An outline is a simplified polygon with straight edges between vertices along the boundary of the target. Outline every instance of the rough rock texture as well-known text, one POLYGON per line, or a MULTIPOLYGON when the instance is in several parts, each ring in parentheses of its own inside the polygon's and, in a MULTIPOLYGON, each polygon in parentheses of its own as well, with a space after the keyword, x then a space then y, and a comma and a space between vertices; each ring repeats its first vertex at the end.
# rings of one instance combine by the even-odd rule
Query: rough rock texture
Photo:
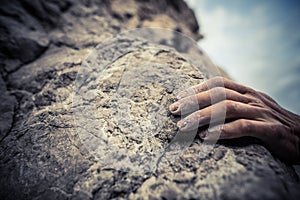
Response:
MULTIPOLYGON (((185 151, 169 163, 162 159, 158 160, 155 152, 160 152, 172 139, 176 133, 175 120, 167 112, 167 106, 174 100, 176 92, 185 86, 197 83, 210 76, 209 70, 203 68, 199 71, 176 51, 160 45, 153 45, 139 38, 133 39, 116 38, 115 43, 102 42, 107 38, 123 30, 134 27, 153 26, 168 28, 182 32, 197 40, 201 37, 198 33, 198 26, 192 11, 180 0, 145 1, 139 0, 133 1, 44 0, 4 0, 0 9, 0 64, 1 68, 0 87, 0 171, 0 199, 177 199, 297 199, 299 195, 299 180, 293 170, 275 158, 255 140, 245 139, 218 143, 208 155, 200 158, 199 153, 206 147, 197 137, 185 151), (94 52, 106 52, 93 59, 96 63, 108 60, 119 54, 123 55, 123 49, 130 49, 122 56, 108 63, 105 70, 94 65, 95 72, 99 71, 102 76, 88 81, 77 81, 82 87, 74 83, 77 73, 83 74, 86 66, 83 61, 90 51, 100 43, 94 52), (132 119, 122 117, 123 105, 131 105, 132 119), (85 102, 93 102, 93 111, 89 110, 78 98, 82 97, 85 102), (155 158, 150 166, 141 158, 155 158), (138 167, 128 168, 124 164, 133 163, 138 167), (124 100, 122 105, 113 101, 114 97, 118 97, 118 102, 124 100), (130 86, 130 81, 137 83, 135 89, 130 86), (140 79, 135 76, 139 72, 144 78, 140 79), (133 132, 140 133, 148 133, 140 137, 133 132), (93 143, 95 138, 103 146, 93 143), (72 95, 75 90, 74 102, 72 95), (125 45, 120 49, 120 43, 125 45)), ((198 57, 205 67, 209 67, 204 55, 198 52, 198 57)), ((177 45, 177 51, 184 52, 184 45, 177 45)), ((175 38, 173 42, 180 44, 175 38)))

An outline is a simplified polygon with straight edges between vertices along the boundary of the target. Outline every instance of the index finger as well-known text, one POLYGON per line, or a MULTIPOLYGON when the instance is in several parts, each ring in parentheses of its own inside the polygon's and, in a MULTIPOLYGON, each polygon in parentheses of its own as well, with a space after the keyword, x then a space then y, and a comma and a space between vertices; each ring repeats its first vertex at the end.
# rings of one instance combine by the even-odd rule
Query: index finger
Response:
POLYGON ((182 99, 182 98, 186 97, 199 93, 203 92, 216 87, 222 87, 237 91, 238 92, 242 94, 248 93, 249 92, 254 90, 250 88, 242 85, 241 85, 223 77, 217 76, 199 84, 191 87, 180 92, 177 96, 178 99, 182 99))

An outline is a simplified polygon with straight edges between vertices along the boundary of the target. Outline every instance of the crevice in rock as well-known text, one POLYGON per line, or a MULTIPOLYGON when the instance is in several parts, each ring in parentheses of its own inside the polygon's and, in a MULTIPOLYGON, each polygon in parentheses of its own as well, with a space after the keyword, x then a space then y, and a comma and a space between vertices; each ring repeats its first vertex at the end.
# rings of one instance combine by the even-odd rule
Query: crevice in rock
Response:
POLYGON ((47 47, 42 50, 37 56, 36 54, 36 57, 31 60, 27 62, 22 63, 21 65, 12 70, 7 71, 7 70, 4 69, 6 73, 5 77, 4 75, 4 79, 7 83, 8 76, 9 76, 14 73, 15 73, 21 69, 23 67, 29 64, 34 62, 38 59, 42 58, 45 53, 46 53, 49 48, 49 47, 51 44, 50 42, 47 47))

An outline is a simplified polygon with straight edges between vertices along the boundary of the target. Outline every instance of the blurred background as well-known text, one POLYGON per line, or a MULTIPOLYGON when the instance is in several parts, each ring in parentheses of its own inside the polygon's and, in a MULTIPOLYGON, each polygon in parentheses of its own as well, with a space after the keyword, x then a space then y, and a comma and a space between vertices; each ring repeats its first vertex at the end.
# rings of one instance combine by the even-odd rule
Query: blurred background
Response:
POLYGON ((223 67, 235 81, 266 93, 276 100, 283 107, 295 113, 300 114, 300 109, 299 105, 300 99, 300 21, 300 1, 296 0, 274 1, 264 0, 250 0, 246 1, 236 0, 186 0, 189 6, 194 9, 196 15, 200 26, 200 31, 205 37, 198 43, 211 58, 215 64, 223 67))

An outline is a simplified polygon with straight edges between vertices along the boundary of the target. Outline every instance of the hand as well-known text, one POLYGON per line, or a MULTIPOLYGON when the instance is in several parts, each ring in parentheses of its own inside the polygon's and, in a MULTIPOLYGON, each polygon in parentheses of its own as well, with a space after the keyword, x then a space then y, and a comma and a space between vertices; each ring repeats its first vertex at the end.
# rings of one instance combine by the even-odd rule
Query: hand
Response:
POLYGON ((197 129, 209 125, 209 123, 222 123, 214 128, 200 132, 200 137, 205 140, 210 140, 220 133, 219 139, 228 139, 246 136, 255 137, 263 141, 268 149, 283 160, 292 163, 300 163, 300 116, 292 113, 284 109, 279 105, 270 97, 265 94, 244 86, 238 84, 230 80, 220 77, 215 77, 199 85, 194 86, 191 88, 183 91, 178 94, 178 101, 172 104, 169 109, 173 115, 189 115, 177 123, 180 130, 184 132, 197 129), (212 112, 220 112, 220 117, 211 117, 212 112), (224 117, 221 112, 225 111, 226 108, 225 122, 223 125, 224 117), (214 104, 211 103, 211 95, 214 99, 214 104))

